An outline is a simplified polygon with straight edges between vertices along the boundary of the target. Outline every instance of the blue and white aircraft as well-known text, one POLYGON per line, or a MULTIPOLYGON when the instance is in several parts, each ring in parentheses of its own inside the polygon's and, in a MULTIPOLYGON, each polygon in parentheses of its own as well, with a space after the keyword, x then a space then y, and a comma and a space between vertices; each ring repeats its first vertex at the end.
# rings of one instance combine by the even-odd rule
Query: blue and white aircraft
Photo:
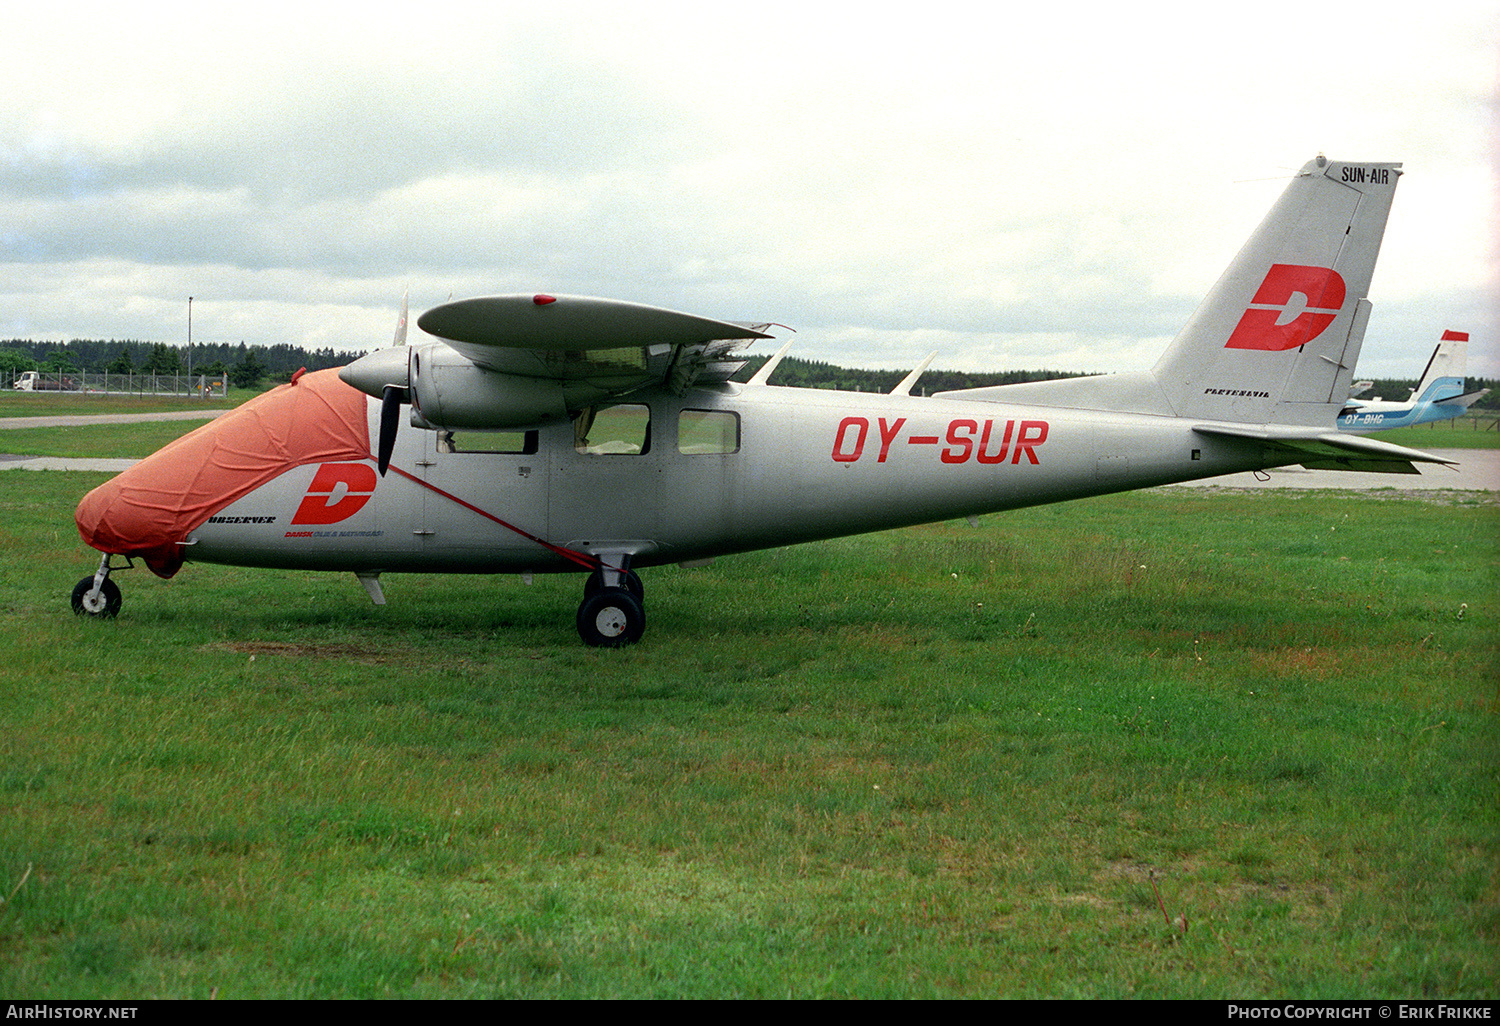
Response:
POLYGON ((1486 389, 1464 393, 1468 333, 1446 330, 1433 353, 1418 385, 1405 402, 1350 398, 1337 419, 1337 427, 1342 431, 1365 432, 1412 426, 1424 423, 1452 419, 1460 416, 1490 390, 1486 389))

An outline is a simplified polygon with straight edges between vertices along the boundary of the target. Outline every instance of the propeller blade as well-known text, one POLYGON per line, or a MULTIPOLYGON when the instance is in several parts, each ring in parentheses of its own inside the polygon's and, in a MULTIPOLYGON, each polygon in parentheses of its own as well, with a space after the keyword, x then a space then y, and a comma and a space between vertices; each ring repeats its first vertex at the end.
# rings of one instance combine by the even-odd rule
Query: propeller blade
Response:
POLYGON ((406 389, 393 385, 387 385, 383 388, 379 427, 377 458, 378 473, 383 477, 386 473, 394 447, 399 422, 400 410, 406 389))

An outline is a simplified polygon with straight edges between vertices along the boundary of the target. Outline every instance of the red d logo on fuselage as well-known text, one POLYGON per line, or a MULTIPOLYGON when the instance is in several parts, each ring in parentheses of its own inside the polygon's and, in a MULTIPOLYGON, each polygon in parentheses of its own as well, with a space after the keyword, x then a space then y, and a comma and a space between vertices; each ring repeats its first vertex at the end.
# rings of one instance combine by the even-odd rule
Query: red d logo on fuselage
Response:
POLYGON ((327 525, 340 522, 352 516, 368 503, 377 485, 377 477, 374 468, 364 463, 329 463, 321 466, 314 477, 291 523, 327 525))
POLYGON ((1277 352, 1300 347, 1320 335, 1336 318, 1344 303, 1346 287, 1342 277, 1330 268, 1277 264, 1271 267, 1225 347, 1277 352))

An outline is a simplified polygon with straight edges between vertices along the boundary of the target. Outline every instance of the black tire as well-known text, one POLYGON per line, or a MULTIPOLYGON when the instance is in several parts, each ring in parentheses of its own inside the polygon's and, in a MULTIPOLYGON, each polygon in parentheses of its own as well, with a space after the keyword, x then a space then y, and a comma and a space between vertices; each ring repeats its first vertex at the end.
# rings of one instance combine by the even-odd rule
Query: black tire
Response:
POLYGON ((630 591, 619 588, 603 588, 585 597, 578 610, 577 626, 580 637, 586 644, 596 647, 620 647, 637 642, 644 634, 645 618, 643 605, 630 591))
POLYGON ((73 590, 71 598, 72 608, 75 614, 96 617, 113 618, 119 613, 122 603, 121 592, 112 579, 106 578, 92 604, 88 602, 89 593, 93 590, 94 577, 91 575, 80 580, 73 590))
MULTIPOLYGON (((624 576, 625 588, 644 606, 644 586, 638 574, 633 571, 626 571, 624 576)), ((589 576, 585 585, 585 598, 590 597, 604 589, 602 571, 595 570, 589 576)))

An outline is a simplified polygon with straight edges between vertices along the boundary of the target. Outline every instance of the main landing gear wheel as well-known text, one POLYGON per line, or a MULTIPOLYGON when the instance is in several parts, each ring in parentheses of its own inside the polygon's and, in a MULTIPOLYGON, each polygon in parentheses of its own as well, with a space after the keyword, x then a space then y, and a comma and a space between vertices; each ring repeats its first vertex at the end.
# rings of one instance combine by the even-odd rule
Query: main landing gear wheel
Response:
POLYGON ((94 593, 94 574, 80 580, 73 590, 71 597, 71 605, 75 614, 96 617, 114 618, 119 613, 122 603, 121 593, 117 585, 108 578, 104 580, 98 592, 94 593))
MULTIPOLYGON (((644 604, 644 588, 640 576, 633 571, 626 570, 623 575, 624 587, 638 600, 644 604)), ((589 576, 586 581, 584 590, 585 598, 592 596, 605 588, 603 571, 595 570, 589 576)))
POLYGON ((578 610, 577 625, 580 636, 586 644, 597 647, 620 647, 637 642, 644 633, 645 619, 643 604, 632 592, 623 588, 602 588, 586 596, 578 610))

